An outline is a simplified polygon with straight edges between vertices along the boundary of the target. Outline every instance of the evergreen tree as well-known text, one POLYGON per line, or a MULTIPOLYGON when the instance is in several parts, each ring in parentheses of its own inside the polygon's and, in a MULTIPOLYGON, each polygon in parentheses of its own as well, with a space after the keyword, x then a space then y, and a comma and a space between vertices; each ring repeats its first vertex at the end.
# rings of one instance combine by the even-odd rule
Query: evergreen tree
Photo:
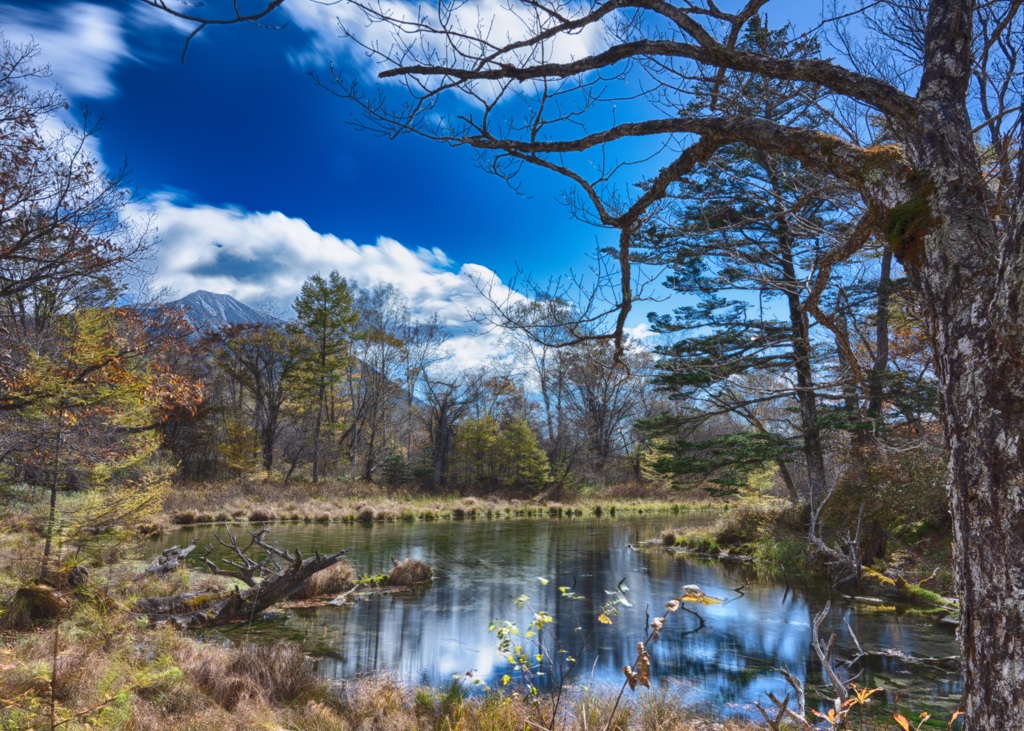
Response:
POLYGON ((500 466, 499 481, 504 485, 516 487, 528 487, 538 490, 544 487, 550 480, 550 468, 547 456, 541 448, 536 435, 525 417, 519 416, 510 421, 500 432, 495 448, 497 452, 496 462, 500 466))
POLYGON ((321 443, 324 426, 333 427, 337 424, 337 392, 349 359, 353 326, 359 315, 353 309, 353 294, 349 283, 336 271, 332 271, 326 279, 318 274, 306 280, 294 304, 298 329, 304 339, 298 358, 298 371, 301 395, 313 408, 312 478, 314 483, 319 481, 321 464, 321 443))
MULTIPOLYGON (((738 143, 723 149, 715 161, 683 181, 674 225, 646 232, 644 261, 668 265, 673 271, 666 284, 697 302, 677 308, 673 316, 651 317, 658 332, 684 334, 677 342, 659 350, 665 372, 657 381, 680 399, 690 399, 695 407, 678 415, 644 422, 653 433, 681 435, 663 446, 668 455, 656 465, 668 473, 698 475, 729 489, 743 483, 745 472, 775 462, 794 502, 806 500, 789 469, 790 458, 801 453, 811 497, 821 492, 825 483, 825 463, 820 420, 821 387, 834 385, 822 380, 819 365, 821 343, 815 343, 807 307, 806 273, 812 265, 824 235, 846 224, 846 215, 838 202, 845 193, 826 177, 805 170, 796 160, 738 143), (710 434, 700 428, 721 413, 733 416, 736 427, 710 434), (794 402, 798 417, 779 411, 766 418, 764 405, 794 402)), ((781 123, 817 126, 822 122, 817 105, 824 93, 814 84, 777 80, 754 73, 730 73, 719 83, 709 81, 698 87, 692 106, 715 105, 730 113, 757 116, 781 123)), ((770 31, 756 15, 745 27, 740 47, 778 58, 805 59, 816 57, 820 48, 813 37, 791 41, 789 27, 770 31)))

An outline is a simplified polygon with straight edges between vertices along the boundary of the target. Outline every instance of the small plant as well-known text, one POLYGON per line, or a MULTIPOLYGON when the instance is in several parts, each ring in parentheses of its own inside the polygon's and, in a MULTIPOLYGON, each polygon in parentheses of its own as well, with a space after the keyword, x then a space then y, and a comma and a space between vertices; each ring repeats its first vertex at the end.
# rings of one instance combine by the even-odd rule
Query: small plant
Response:
MULTIPOLYGON (((557 636, 547 640, 545 630, 555 620, 547 611, 534 611, 533 618, 523 633, 513 621, 495 619, 489 626, 489 632, 495 632, 498 642, 498 652, 512 664, 512 673, 519 673, 526 690, 526 698, 532 705, 533 713, 537 720, 530 725, 553 731, 557 726, 559 713, 566 681, 576 667, 577 657, 585 644, 581 637, 577 650, 573 651, 565 649, 557 636), (549 707, 550 718, 542 718, 542 707, 539 701, 538 681, 549 672, 552 676, 553 700, 549 707)), ((559 586, 559 599, 570 601, 584 599, 569 586, 559 586)), ((523 593, 512 602, 519 608, 528 607, 530 598, 523 593)), ((507 686, 512 680, 510 673, 502 676, 502 684, 507 686)), ((545 587, 550 583, 548 579, 538 577, 540 584, 545 587)))

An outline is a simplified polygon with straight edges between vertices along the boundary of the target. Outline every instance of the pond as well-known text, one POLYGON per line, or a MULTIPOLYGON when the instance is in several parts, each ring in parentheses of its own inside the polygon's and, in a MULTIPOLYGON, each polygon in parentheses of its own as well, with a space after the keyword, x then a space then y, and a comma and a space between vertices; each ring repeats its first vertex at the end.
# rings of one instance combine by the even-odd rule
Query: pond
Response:
MULTIPOLYGON (((773 668, 784 666, 811 685, 824 683, 821 668, 811 648, 811 620, 829 598, 821 588, 795 587, 757 572, 750 566, 672 556, 661 551, 634 549, 666 528, 709 523, 716 515, 698 514, 606 518, 468 520, 406 523, 274 524, 271 538, 283 547, 329 552, 345 546, 358 573, 374 574, 389 569, 391 556, 420 558, 436 568, 433 585, 410 593, 377 595, 351 605, 289 611, 286 618, 227 633, 233 639, 287 637, 301 642, 307 652, 319 658, 319 671, 333 679, 386 670, 411 683, 441 684, 455 676, 497 687, 511 667, 498 653, 495 634, 487 629, 495 619, 514 621, 524 633, 535 611, 544 610, 554 617, 541 637, 549 646, 557 642, 579 660, 570 683, 621 685, 623 665, 632 663, 650 617, 662 614, 665 601, 680 596, 683 585, 696 584, 709 596, 726 600, 713 606, 694 606, 704 620, 682 611, 669 616, 664 633, 652 649, 652 682, 670 685, 690 703, 747 714, 768 690, 783 697, 789 688, 773 668), (620 604, 610 626, 597 619, 620 582, 630 605, 620 604), (568 587, 579 599, 561 598, 559 587, 568 587), (523 594, 530 598, 523 607, 514 603, 523 594)), ((940 657, 958 654, 954 633, 925 613, 881 611, 877 608, 847 604, 833 596, 833 609, 821 630, 837 633, 838 656, 849 657, 853 644, 843 622, 847 620, 865 650, 895 648, 916 656, 940 657)), ((884 687, 891 702, 899 694, 901 708, 928 709, 948 719, 963 689, 958 674, 887 661, 868 668, 857 684, 884 687)), ((185 528, 160 538, 159 549, 214 532, 212 527, 185 528)), ((244 535, 243 525, 229 528, 244 535)))

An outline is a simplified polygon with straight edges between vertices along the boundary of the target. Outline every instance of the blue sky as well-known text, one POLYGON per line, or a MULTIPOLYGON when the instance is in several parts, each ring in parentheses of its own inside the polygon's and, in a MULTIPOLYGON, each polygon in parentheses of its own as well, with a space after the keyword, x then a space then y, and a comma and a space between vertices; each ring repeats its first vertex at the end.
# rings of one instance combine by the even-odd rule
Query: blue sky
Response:
MULTIPOLYGON (((500 179, 477 168, 471 152, 412 137, 382 139, 348 124, 355 107, 314 85, 307 72, 324 71, 329 60, 365 78, 360 62, 337 37, 331 19, 348 6, 289 0, 274 18, 288 26, 274 31, 245 26, 207 28, 192 43, 184 63, 179 59, 188 27, 155 10, 128 0, 0 0, 0 28, 10 40, 35 39, 58 84, 75 107, 84 106, 104 119, 97 152, 109 167, 127 160, 141 201, 135 211, 154 210, 161 240, 155 282, 184 294, 198 288, 228 293, 252 304, 272 297, 286 308, 306 275, 335 268, 364 286, 382 278, 404 287, 418 313, 438 312, 456 328, 468 309, 484 306, 470 280, 496 277, 507 283, 520 268, 540 280, 586 269, 595 246, 614 243, 614 234, 572 219, 559 198, 566 181, 542 170, 526 170, 519 195, 500 179)), ((641 307, 631 320, 636 326, 650 307, 641 307)))

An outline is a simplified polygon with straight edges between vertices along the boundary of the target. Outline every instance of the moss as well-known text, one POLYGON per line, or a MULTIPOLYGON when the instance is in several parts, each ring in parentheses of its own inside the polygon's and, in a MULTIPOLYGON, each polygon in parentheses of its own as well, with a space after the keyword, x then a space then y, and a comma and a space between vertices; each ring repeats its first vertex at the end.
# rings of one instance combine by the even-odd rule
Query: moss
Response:
POLYGON ((382 574, 372 575, 363 574, 357 579, 356 584, 369 587, 377 587, 387 585, 390 580, 390 574, 386 573, 380 573, 382 574))
POLYGON ((861 577, 862 581, 865 585, 886 588, 895 588, 896 584, 895 580, 881 573, 870 568, 863 567, 861 577))
POLYGON ((932 213, 928 199, 932 187, 920 176, 914 176, 908 181, 911 194, 909 199, 892 207, 887 214, 883 227, 884 234, 898 261, 906 267, 918 267, 923 263, 925 240, 927 236, 935 226, 936 220, 932 213))
POLYGON ((932 605, 939 607, 949 606, 949 602, 943 597, 937 593, 924 588, 917 584, 913 584, 906 581, 901 577, 897 577, 894 583, 898 595, 907 601, 916 604, 932 605))

